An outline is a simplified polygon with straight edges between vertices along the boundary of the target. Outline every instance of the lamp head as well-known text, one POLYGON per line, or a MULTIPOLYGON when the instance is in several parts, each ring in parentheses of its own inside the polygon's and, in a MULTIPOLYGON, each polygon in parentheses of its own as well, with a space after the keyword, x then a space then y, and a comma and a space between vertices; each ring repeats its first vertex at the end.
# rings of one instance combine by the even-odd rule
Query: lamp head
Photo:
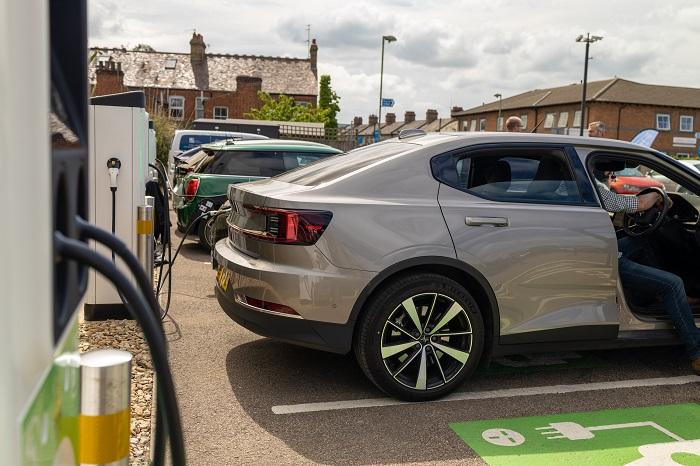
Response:
POLYGON ((382 39, 388 42, 392 42, 397 41, 397 38, 395 36, 391 35, 384 35, 382 39))
POLYGON ((578 42, 582 42, 584 36, 582 35, 578 35, 580 36, 576 37, 575 41, 578 42))

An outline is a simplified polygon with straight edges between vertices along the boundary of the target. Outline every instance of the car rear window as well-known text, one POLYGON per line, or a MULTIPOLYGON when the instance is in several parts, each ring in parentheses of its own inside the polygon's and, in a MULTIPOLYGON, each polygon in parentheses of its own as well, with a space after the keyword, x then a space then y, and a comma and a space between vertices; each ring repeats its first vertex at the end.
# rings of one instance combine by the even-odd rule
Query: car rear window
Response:
POLYGON ((331 181, 385 159, 416 147, 414 144, 395 142, 387 142, 363 147, 343 154, 339 154, 305 167, 297 169, 279 176, 275 179, 284 182, 308 186, 312 186, 331 181))
POLYGON ((182 152, 202 145, 221 140, 225 139, 229 137, 228 135, 211 135, 189 134, 182 134, 180 141, 179 148, 182 152))
POLYGON ((203 171, 203 173, 227 175, 262 177, 272 177, 293 169, 299 168, 331 155, 327 153, 321 153, 297 151, 220 151, 203 171))

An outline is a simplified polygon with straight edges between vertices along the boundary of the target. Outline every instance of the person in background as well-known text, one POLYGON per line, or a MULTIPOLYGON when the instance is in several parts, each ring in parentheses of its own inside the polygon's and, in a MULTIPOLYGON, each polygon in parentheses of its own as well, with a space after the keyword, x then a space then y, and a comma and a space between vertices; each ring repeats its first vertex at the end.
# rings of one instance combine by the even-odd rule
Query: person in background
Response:
POLYGON ((588 129, 588 136, 593 137, 597 137, 601 138, 605 137, 606 128, 605 124, 601 121, 596 121, 589 124, 588 129))
POLYGON ((505 124, 507 133, 508 132, 521 132, 522 130, 522 121, 519 117, 515 116, 511 116, 506 120, 506 124, 505 124))

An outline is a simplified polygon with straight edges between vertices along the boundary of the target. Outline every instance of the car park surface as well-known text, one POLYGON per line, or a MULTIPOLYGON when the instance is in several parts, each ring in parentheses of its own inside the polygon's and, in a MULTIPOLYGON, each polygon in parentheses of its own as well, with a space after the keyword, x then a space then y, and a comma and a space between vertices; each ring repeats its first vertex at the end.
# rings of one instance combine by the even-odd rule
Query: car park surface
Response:
MULTIPOLYGON (((598 173, 618 172, 643 163, 669 175, 697 194, 700 190, 699 178, 665 155, 630 144, 611 140, 539 135, 470 133, 421 135, 386 141, 268 180, 228 188, 232 210, 229 220, 229 238, 217 243, 213 256, 218 269, 216 293, 222 307, 233 320, 258 334, 338 353, 348 353, 352 348, 367 377, 388 394, 406 400, 435 399, 450 392, 469 379, 483 357, 547 349, 577 349, 668 344, 676 338, 662 309, 650 298, 632 293, 617 281, 617 239, 611 216, 601 208, 596 194, 598 173)), ((698 257, 697 234, 700 198, 691 192, 673 195, 674 209, 655 216, 653 225, 626 215, 625 231, 629 236, 650 233, 660 226, 665 234, 675 231, 662 245, 675 247, 680 254, 665 254, 667 266, 687 280, 689 293, 698 293, 696 271, 677 257, 698 257)))

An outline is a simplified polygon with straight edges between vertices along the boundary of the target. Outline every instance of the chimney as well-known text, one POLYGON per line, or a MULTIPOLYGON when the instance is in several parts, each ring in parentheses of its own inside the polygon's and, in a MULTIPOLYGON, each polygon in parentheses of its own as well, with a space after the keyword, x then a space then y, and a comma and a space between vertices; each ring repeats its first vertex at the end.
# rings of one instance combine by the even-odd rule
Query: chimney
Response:
POLYGON ((415 121, 415 112, 411 111, 406 111, 405 114, 404 122, 407 123, 409 123, 415 121))
POLYGON ((386 124, 392 124, 396 122, 396 117, 395 113, 387 113, 385 118, 386 122, 386 124))
POLYGON ((368 118, 368 124, 373 126, 377 124, 378 123, 378 119, 377 115, 371 114, 368 118))
POLYGON ((431 122, 437 120, 438 116, 438 111, 434 109, 428 109, 426 112, 426 118, 427 122, 431 122))
POLYGON ((121 67, 121 63, 114 62, 111 58, 106 62, 102 61, 97 62, 96 75, 96 83, 93 91, 93 95, 104 95, 123 92, 127 90, 125 87, 123 82, 124 74, 121 67))
POLYGON ((317 73, 317 57, 318 47, 316 43, 316 39, 312 39, 312 41, 309 52, 311 70, 314 74, 316 77, 317 73))
POLYGON ((202 63, 206 58, 205 54, 206 44, 204 43, 203 36, 194 32, 191 40, 190 41, 190 45, 191 49, 190 54, 191 63, 195 64, 202 63))
POLYGON ((360 116, 355 116, 353 120, 353 127, 361 126, 363 123, 363 118, 360 116))
POLYGON ((463 110, 463 108, 459 106, 453 106, 451 110, 451 114, 452 114, 464 111, 463 110))

